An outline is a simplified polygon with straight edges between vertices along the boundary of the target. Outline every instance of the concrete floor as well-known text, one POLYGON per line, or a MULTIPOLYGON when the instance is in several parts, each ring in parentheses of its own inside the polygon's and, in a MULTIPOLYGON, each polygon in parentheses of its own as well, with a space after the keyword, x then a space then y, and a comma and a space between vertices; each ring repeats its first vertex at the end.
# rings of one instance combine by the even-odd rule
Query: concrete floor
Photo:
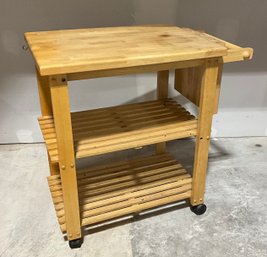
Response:
MULTIPOLYGON (((207 212, 202 216, 196 216, 182 205, 178 204, 134 218, 99 227, 88 228, 81 250, 70 250, 58 227, 46 180, 48 169, 45 146, 41 144, 23 145, 0 145, 0 169, 1 173, 0 188, 0 257, 35 257, 39 256, 50 257, 70 256, 111 257, 167 257, 182 256, 215 257, 254 256, 263 257, 267 255, 267 138, 230 138, 224 139, 212 140, 211 144, 206 194, 207 212)), ((188 169, 192 168, 194 143, 190 140, 180 140, 168 144, 169 149, 188 169)), ((121 159, 127 156, 143 154, 152 151, 151 147, 138 150, 134 150, 113 154, 112 158, 121 159)), ((108 156, 101 156, 91 161, 91 163, 108 161, 108 156)), ((87 165, 84 159, 79 165, 87 165)))

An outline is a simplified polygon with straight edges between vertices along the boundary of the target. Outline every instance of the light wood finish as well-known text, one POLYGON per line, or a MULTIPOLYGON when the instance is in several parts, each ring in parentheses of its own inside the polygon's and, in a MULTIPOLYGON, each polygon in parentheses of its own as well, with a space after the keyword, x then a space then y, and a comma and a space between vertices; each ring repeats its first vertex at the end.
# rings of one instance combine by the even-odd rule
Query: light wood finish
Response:
POLYGON ((77 183, 75 163, 74 155, 73 136, 72 131, 70 111, 68 91, 68 86, 66 76, 57 76, 49 78, 49 82, 51 90, 51 96, 52 100, 53 112, 55 123, 56 134, 60 172, 61 179, 63 190, 63 194, 64 204, 66 212, 66 226, 68 239, 71 240, 81 237, 79 204, 77 183))
POLYGON ((99 78, 107 77, 124 75, 140 73, 147 73, 160 71, 165 70, 181 69, 182 68, 194 67, 202 65, 204 61, 203 59, 199 59, 195 60, 192 60, 180 62, 176 62, 164 63, 149 65, 142 66, 138 66, 122 68, 118 68, 106 70, 90 71, 86 72, 70 73, 67 76, 69 81, 86 79, 99 78))
POLYGON ((130 27, 93 28, 89 29, 64 30, 35 32, 29 32, 25 33, 25 37, 28 44, 33 55, 41 75, 67 74, 71 73, 102 70, 121 68, 182 61, 212 57, 222 56, 227 54, 227 48, 218 40, 209 38, 205 34, 189 29, 172 26, 132 26, 130 27))
POLYGON ((52 116, 53 114, 51 99, 51 96, 49 82, 49 77, 47 76, 40 76, 39 72, 36 68, 36 74, 38 86, 39 96, 41 110, 42 116, 52 116))
MULTIPOLYGON (((42 116, 49 116, 53 115, 52 105, 51 98, 50 88, 49 83, 49 78, 46 76, 40 76, 40 75, 37 69, 36 68, 36 73, 38 86, 40 103, 41 110, 42 116)), ((47 152, 49 165, 50 171, 50 175, 54 175, 59 174, 59 167, 58 163, 54 163, 52 162, 50 157, 48 151, 47 152)))
POLYGON ((213 112, 215 115, 218 111, 219 105, 219 101, 221 88, 221 84, 223 68, 223 64, 222 60, 219 60, 218 69, 217 81, 216 86, 216 91, 214 101, 214 107, 213 112))
POLYGON ((169 71, 167 70, 163 70, 165 71, 159 71, 157 74, 157 98, 159 99, 163 99, 168 98, 168 91, 169 75, 169 71))
MULTIPOLYGON (((164 154, 145 157, 143 157, 132 160, 112 164, 108 166, 104 165, 84 170, 78 173, 79 195, 80 199, 81 221, 82 226, 88 225, 130 214, 138 212, 158 206, 189 198, 191 195, 191 184, 192 180, 190 176, 186 171, 173 157, 168 154, 164 154)), ((66 209, 65 211, 62 195, 62 184, 60 176, 48 176, 48 181, 60 226, 63 233, 66 229, 65 221, 66 209)))
POLYGON ((174 85, 175 89, 185 97, 196 105, 199 106, 200 93, 200 89, 201 83, 200 84, 201 76, 201 68, 200 66, 198 67, 192 67, 183 69, 179 69, 175 70, 175 78, 174 85))
POLYGON ((214 100, 216 97, 216 92, 220 63, 220 59, 210 59, 212 60, 207 60, 205 65, 203 65, 202 70, 201 90, 200 97, 200 105, 198 121, 198 131, 196 139, 195 154, 194 166, 193 175, 193 190, 191 198, 191 205, 197 205, 204 202, 204 198, 205 185, 206 177, 206 172, 208 160, 208 152, 210 141, 210 134, 211 130, 212 120, 214 109, 214 100))
MULTIPOLYGON (((169 75, 169 71, 167 70, 163 70, 165 71, 161 71, 157 72, 157 98, 160 99, 164 99, 168 98, 168 91, 169 75)), ((158 153, 158 154, 166 152, 166 142, 162 142, 157 144, 156 145, 156 153, 158 153)))
MULTIPOLYGON (((174 86, 176 90, 189 100, 199 107, 200 102, 201 80, 201 74, 202 70, 201 66, 196 66, 198 67, 193 67, 175 70, 175 79, 174 86)), ((220 58, 217 85, 216 92, 216 96, 214 99, 214 109, 213 113, 216 114, 218 111, 218 106, 220 93, 221 83, 221 78, 223 66, 223 60, 221 59, 220 58)))
POLYGON ((217 111, 223 63, 252 59, 253 49, 240 47, 199 31, 172 26, 148 25, 144 26, 49 31, 24 33, 36 64, 42 115, 39 120, 48 151, 51 175, 48 180, 59 223, 62 231, 66 232, 69 240, 81 238, 81 226, 93 224, 131 214, 162 205, 189 198, 192 205, 203 204, 212 117, 217 111), (158 100, 141 103, 70 113, 67 81, 112 76, 158 71, 157 95, 158 100), (157 154, 150 157, 142 157, 134 160, 88 168, 76 174, 75 159, 90 156, 143 146, 157 143, 157 154), (193 179, 165 150, 165 141, 196 135, 196 141, 193 179), (168 71, 175 69, 175 88, 199 107, 198 120, 173 100, 168 98, 168 71))
MULTIPOLYGON (((153 101, 105 108, 73 113, 71 114, 74 140, 75 158, 79 158, 137 147, 185 137, 195 136, 197 129, 197 120, 181 106, 171 99, 165 99, 153 101)), ((39 118, 40 126, 52 161, 57 163, 59 153, 53 116, 48 116, 39 118)))
POLYGON ((47 149, 48 163, 49 163, 50 175, 56 175, 60 173, 59 164, 58 162, 54 162, 52 161, 48 151, 47 149))
POLYGON ((207 34, 203 32, 204 35, 212 39, 219 40, 227 49, 227 55, 223 56, 223 62, 225 63, 241 61, 248 60, 252 59, 253 55, 253 49, 249 47, 246 47, 244 48, 228 42, 224 40, 218 38, 209 34, 207 34))

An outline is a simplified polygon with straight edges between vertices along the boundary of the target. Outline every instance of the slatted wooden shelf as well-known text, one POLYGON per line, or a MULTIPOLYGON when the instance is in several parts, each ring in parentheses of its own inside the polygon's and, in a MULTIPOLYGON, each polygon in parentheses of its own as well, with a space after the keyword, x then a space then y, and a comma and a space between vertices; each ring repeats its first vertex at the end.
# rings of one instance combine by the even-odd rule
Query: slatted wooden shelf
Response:
MULTIPOLYGON (((168 153, 164 154, 138 158, 133 160, 120 162, 106 166, 104 165, 84 170, 78 172, 78 184, 81 222, 82 226, 93 224, 123 216, 162 205, 189 198, 191 195, 192 179, 188 172, 168 153)), ((53 200, 60 227, 63 233, 66 231, 65 216, 60 175, 48 176, 48 182, 53 200)))
MULTIPOLYGON (((158 100, 99 109, 73 113, 71 113, 74 143, 75 157, 79 158, 137 147, 185 137, 195 136, 197 132, 197 120, 181 106, 172 99, 158 100)), ((58 152, 56 134, 54 122, 52 115, 39 118, 40 125, 46 144, 52 162, 58 162, 58 152)))

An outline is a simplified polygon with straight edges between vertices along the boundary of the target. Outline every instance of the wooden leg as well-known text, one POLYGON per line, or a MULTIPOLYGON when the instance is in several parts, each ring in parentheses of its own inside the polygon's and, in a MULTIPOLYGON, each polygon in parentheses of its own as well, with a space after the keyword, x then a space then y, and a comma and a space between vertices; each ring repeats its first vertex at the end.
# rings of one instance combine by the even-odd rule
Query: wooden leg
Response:
POLYGON ((73 137, 69 102, 68 87, 67 80, 66 76, 53 76, 49 78, 49 80, 51 93, 53 112, 56 132, 57 136, 57 140, 59 157, 59 163, 63 195, 68 240, 72 240, 77 239, 81 237, 80 216, 78 192, 75 163, 73 137))
POLYGON ((191 205, 197 205, 203 203, 204 199, 205 184, 206 178, 206 172, 208 160, 208 153, 210 141, 210 136, 212 121, 214 110, 214 103, 216 95, 216 89, 218 77, 219 67, 219 59, 211 59, 206 61, 202 68, 202 77, 201 84, 200 101, 198 123, 198 131, 196 139, 195 154, 192 188, 191 205))
MULTIPOLYGON (((40 75, 37 69, 36 68, 36 73, 38 85, 38 87, 40 102, 42 116, 52 116, 53 114, 52 106, 50 89, 49 82, 49 78, 46 76, 40 76, 40 75)), ((59 167, 58 163, 52 163, 49 156, 49 154, 47 151, 49 165, 50 169, 50 175, 55 175, 59 174, 59 167)))
POLYGON ((218 69, 218 73, 216 87, 216 94, 214 102, 214 112, 212 113, 216 114, 218 112, 219 100, 221 88, 221 82, 223 67, 223 60, 220 60, 219 63, 218 69))
POLYGON ((49 116, 53 115, 52 105, 51 100, 51 96, 49 84, 49 78, 46 76, 41 76, 36 68, 36 73, 38 85, 39 94, 41 110, 43 116, 49 116))
POLYGON ((59 163, 52 163, 52 162, 49 155, 48 151, 47 150, 48 159, 49 163, 50 173, 51 176, 60 174, 59 165, 59 163))
MULTIPOLYGON (((169 71, 167 70, 163 71, 159 71, 157 74, 157 98, 159 99, 163 99, 168 97, 168 91, 169 75, 169 71)), ((166 142, 164 142, 156 144, 156 153, 158 153, 158 154, 166 152, 166 142)))

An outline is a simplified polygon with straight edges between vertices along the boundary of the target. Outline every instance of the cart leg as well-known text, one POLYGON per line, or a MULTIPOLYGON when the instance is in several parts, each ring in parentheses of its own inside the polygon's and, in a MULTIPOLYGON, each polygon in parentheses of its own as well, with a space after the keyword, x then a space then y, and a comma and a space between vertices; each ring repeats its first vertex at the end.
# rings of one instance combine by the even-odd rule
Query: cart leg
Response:
MULTIPOLYGON (((219 68, 221 64, 220 59, 214 58, 206 61, 203 65, 201 75, 202 73, 200 100, 198 120, 198 130, 196 139, 195 154, 192 188, 192 194, 190 202, 192 206, 203 205, 204 197, 207 164, 208 162, 208 152, 210 141, 210 134, 211 130, 212 120, 216 98, 216 90, 219 72, 219 68)), ((200 209, 205 209, 203 213, 204 213, 206 209, 205 206, 200 206, 200 209)), ((194 210, 198 209, 193 207, 193 211, 197 214, 194 210)))
MULTIPOLYGON (((159 99, 163 99, 168 97, 168 91, 169 75, 169 71, 167 70, 163 71, 159 71, 157 74, 157 98, 159 99)), ((166 142, 162 142, 157 144, 156 145, 156 153, 158 153, 158 154, 166 152, 166 142)))
POLYGON ((59 168, 59 164, 58 163, 54 163, 52 162, 50 157, 48 151, 47 151, 49 166, 50 170, 50 174, 51 176, 56 175, 58 175, 60 172, 59 168))
POLYGON ((218 73, 216 87, 216 91, 214 103, 214 109, 213 113, 216 114, 218 112, 219 102, 221 87, 221 82, 223 67, 223 60, 220 60, 219 63, 218 69, 218 73))
MULTIPOLYGON (((54 119, 56 131, 59 157, 59 163, 62 187, 64 204, 67 235, 69 241, 73 241, 73 240, 81 242, 81 240, 75 240, 81 238, 80 214, 77 183, 75 163, 73 137, 69 102, 68 87, 66 76, 53 76, 49 78, 54 119)), ((76 247, 80 244, 75 243, 76 247)))
MULTIPOLYGON (((36 68, 36 73, 38 85, 38 87, 40 102, 42 116, 52 116, 53 114, 52 106, 50 89, 49 84, 49 78, 46 76, 40 76, 40 75, 37 69, 36 68)), ((49 165, 50 169, 50 175, 55 175, 59 174, 59 167, 58 163, 52 163, 48 152, 47 151, 49 165)))

